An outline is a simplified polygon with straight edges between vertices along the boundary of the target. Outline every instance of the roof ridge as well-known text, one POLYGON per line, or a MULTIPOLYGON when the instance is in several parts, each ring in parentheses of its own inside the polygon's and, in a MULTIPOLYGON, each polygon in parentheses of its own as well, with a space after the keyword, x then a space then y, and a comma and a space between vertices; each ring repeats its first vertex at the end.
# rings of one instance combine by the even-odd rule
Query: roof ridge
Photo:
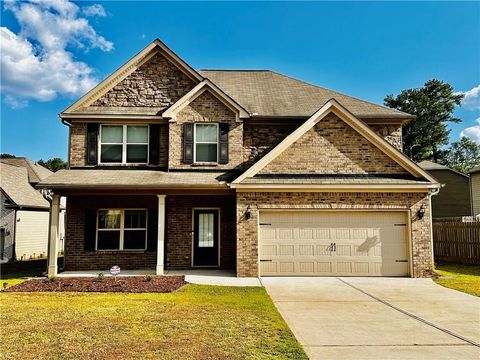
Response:
POLYGON ((270 70, 271 73, 281 76, 309 85, 320 89, 328 91, 332 93, 351 98, 362 102, 367 103, 387 109, 396 112, 400 114, 404 114, 412 116, 414 115, 410 114, 400 111, 396 109, 392 108, 369 101, 361 99, 357 97, 346 94, 324 87, 310 83, 304 80, 295 78, 289 75, 286 75, 274 70, 270 70))

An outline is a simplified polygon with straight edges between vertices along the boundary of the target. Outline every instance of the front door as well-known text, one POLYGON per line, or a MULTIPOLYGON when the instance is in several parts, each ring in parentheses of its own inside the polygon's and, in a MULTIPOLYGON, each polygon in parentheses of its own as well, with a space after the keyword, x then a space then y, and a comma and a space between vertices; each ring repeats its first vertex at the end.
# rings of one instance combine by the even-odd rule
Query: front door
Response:
POLYGON ((219 249, 218 226, 219 214, 218 210, 204 209, 205 210, 199 209, 194 210, 194 236, 193 259, 193 266, 215 267, 219 266, 219 249))

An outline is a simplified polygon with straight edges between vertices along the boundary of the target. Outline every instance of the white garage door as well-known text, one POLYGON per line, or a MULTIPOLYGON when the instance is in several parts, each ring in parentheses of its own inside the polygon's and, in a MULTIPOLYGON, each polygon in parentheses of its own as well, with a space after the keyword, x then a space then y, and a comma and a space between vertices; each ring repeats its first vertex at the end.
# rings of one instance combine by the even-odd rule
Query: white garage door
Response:
POLYGON ((286 276, 290 275, 305 276, 409 276, 409 253, 407 241, 407 214, 403 212, 329 211, 261 211, 259 239, 260 272, 261 276, 286 276))

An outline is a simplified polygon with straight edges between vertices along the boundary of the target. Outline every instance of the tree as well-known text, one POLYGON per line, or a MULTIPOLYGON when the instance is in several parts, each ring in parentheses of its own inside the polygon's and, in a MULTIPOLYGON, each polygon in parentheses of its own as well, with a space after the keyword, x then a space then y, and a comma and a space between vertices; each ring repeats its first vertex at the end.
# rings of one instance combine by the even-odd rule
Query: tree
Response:
POLYGON ((480 165, 480 146, 472 140, 467 137, 463 137, 458 141, 452 143, 450 147, 446 152, 444 162, 444 164, 455 170, 459 171, 463 173, 467 173, 471 169, 476 166, 480 165))
POLYGON ((47 168, 53 172, 55 172, 61 169, 65 169, 68 167, 68 163, 62 160, 61 158, 56 157, 45 161, 41 158, 37 163, 47 168))
POLYGON ((387 95, 384 101, 386 106, 405 112, 416 115, 416 119, 411 121, 403 127, 404 152, 415 161, 430 160, 437 162, 441 161, 445 154, 442 146, 447 145, 450 131, 445 123, 450 122, 458 123, 462 120, 452 116, 456 106, 460 106, 464 94, 455 94, 451 85, 439 80, 433 79, 426 82, 422 88, 404 90, 397 96, 391 95, 387 95))
POLYGON ((0 158, 15 158, 15 156, 11 154, 5 153, 1 153, 0 156, 0 158))

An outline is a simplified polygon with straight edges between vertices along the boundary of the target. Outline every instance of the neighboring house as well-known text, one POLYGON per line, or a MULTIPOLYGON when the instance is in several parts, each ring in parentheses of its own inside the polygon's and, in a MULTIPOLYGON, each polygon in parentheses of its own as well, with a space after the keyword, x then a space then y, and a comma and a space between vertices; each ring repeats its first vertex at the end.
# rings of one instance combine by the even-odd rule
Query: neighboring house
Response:
MULTIPOLYGON (((436 180, 402 153, 401 125, 415 117, 408 114, 354 98, 270 71, 195 70, 157 39, 59 115, 70 128, 69 170, 60 170, 39 185, 54 191, 52 206, 52 238, 57 232, 58 197, 67 196, 67 221, 64 270, 105 270, 116 264, 123 269, 155 269, 158 275, 166 269, 218 268, 236 270, 237 276, 294 275, 429 276, 432 268, 430 196, 439 186, 436 180)), ((51 277, 57 273, 55 250, 52 246, 49 269, 51 277)))
MULTIPOLYGON (((0 258, 2 262, 17 260, 24 260, 42 257, 46 257, 47 251, 49 224, 49 211, 50 205, 47 199, 47 193, 36 190, 34 186, 53 173, 47 169, 25 158, 9 158, 0 160, 1 202, 0 227, 0 258)), ((63 228, 58 239, 63 239, 63 228)))
POLYGON ((433 218, 458 217, 471 216, 472 208, 470 189, 470 180, 469 176, 443 165, 426 160, 417 164, 428 172, 442 184, 441 191, 437 195, 432 197, 432 210, 433 218))
POLYGON ((479 216, 480 214, 480 166, 478 166, 470 170, 469 175, 470 173, 471 183, 471 192, 472 202, 473 216, 479 216))

